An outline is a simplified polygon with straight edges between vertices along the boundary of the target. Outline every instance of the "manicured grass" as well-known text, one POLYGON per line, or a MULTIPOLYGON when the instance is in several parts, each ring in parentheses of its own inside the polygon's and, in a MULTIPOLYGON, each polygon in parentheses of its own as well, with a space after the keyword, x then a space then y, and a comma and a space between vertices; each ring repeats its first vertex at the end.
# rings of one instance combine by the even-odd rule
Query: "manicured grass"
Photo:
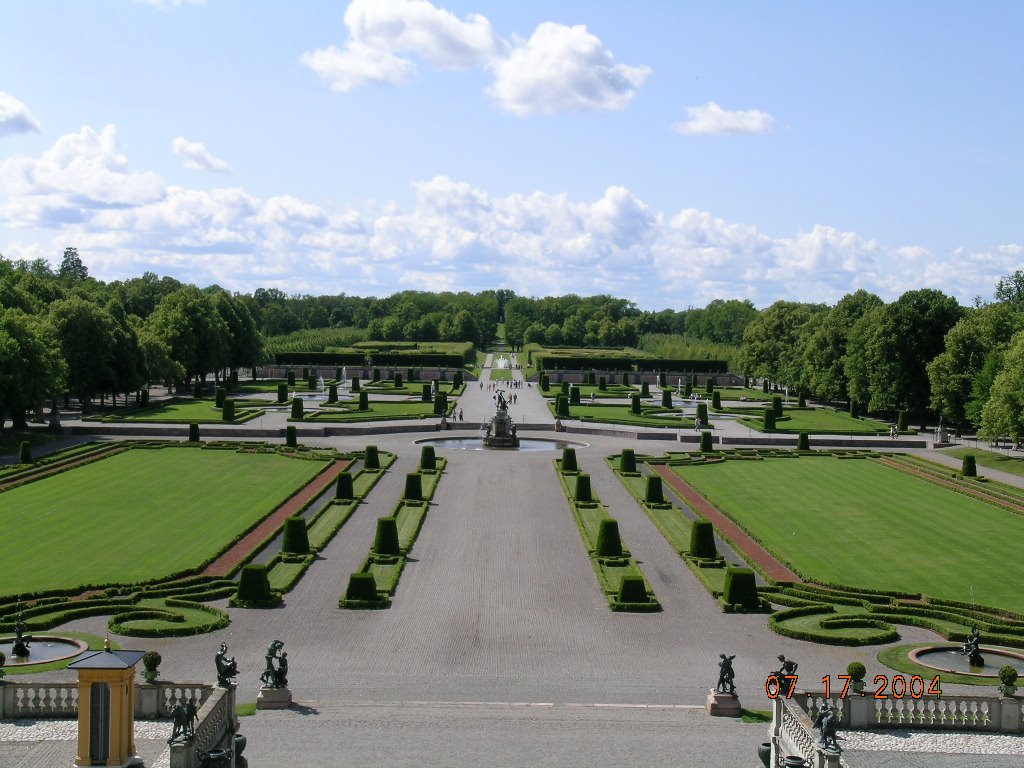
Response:
MULTIPOLYGON (((3 667, 5 675, 30 674, 36 674, 63 669, 77 659, 73 657, 68 659, 40 664, 35 664, 24 666, 11 663, 9 659, 7 665, 3 667)), ((77 632, 62 631, 47 631, 35 633, 42 635, 57 635, 61 637, 70 638, 86 642, 89 650, 103 650, 105 639, 95 635, 77 632)), ((113 650, 121 650, 121 645, 112 639, 109 646, 113 650)))
MULTIPOLYGON (((641 415, 632 414, 629 405, 598 404, 570 405, 570 418, 588 421, 615 423, 643 426, 664 427, 676 429, 681 428, 693 428, 694 423, 693 419, 679 417, 678 415, 657 417, 649 414, 658 413, 677 413, 673 411, 667 411, 659 407, 653 408, 647 407, 641 415)), ((554 415, 554 401, 548 401, 549 408, 554 415)), ((712 429, 712 424, 706 427, 712 429)))
MULTIPOLYGON (((358 411, 358 402, 350 402, 328 407, 323 407, 318 411, 307 412, 304 420, 308 421, 351 422, 392 419, 418 419, 434 417, 433 404, 416 401, 377 401, 371 400, 367 411, 358 411)), ((455 408, 455 401, 449 401, 449 413, 455 408)))
POLYGON ((205 563, 325 467, 322 461, 294 459, 276 454, 245 454, 227 450, 169 447, 162 449, 133 449, 5 492, 0 495, 0 530, 4 531, 4 554, 0 559, 0 594, 14 594, 90 584, 129 583, 163 577, 205 563))
MULTIPOLYGON (((592 394, 598 399, 627 399, 634 393, 639 393, 640 388, 634 386, 608 385, 606 390, 600 390, 597 385, 585 385, 576 385, 580 390, 581 401, 589 401, 592 394)), ((551 381, 548 393, 541 390, 542 397, 553 398, 561 393, 561 385, 551 381)), ((660 396, 655 399, 660 401, 660 396)))
POLYGON ((1024 517, 865 459, 817 457, 720 462, 715 464, 672 467, 674 471, 748 531, 781 560, 807 579, 871 589, 921 592, 930 596, 1001 607, 1020 612, 1024 609, 1024 597, 1016 580, 1008 576, 1007 568, 1024 558, 1024 517))
MULTIPOLYGON (((152 422, 185 423, 195 422, 202 423, 222 423, 221 410, 215 407, 212 399, 197 400, 176 398, 141 409, 109 413, 94 419, 107 422, 152 422)), ((235 423, 242 423, 262 414, 262 411, 243 411, 236 411, 235 423)))
POLYGON ((492 368, 490 371, 490 380, 495 382, 500 381, 507 381, 512 379, 512 371, 508 368, 501 369, 497 368, 492 368))
POLYGON ((975 448, 959 447, 957 448, 941 449, 941 453, 961 459, 968 454, 973 454, 976 458, 976 463, 980 466, 1013 474, 1024 477, 1024 458, 1001 454, 982 448, 975 448))
MULTIPOLYGON (((855 419, 846 413, 827 408, 815 408, 813 409, 785 409, 783 416, 777 419, 775 432, 790 433, 808 432, 812 434, 889 434, 889 425, 870 419, 863 418, 855 419)), ((758 431, 763 431, 761 418, 759 413, 756 418, 744 418, 739 420, 740 423, 758 431)))

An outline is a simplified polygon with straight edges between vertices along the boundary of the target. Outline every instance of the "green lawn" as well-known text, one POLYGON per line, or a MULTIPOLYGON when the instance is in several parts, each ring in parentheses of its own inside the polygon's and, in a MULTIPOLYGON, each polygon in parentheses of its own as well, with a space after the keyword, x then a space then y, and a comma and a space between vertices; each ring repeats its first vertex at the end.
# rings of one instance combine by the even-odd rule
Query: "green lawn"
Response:
MULTIPOLYGON (((584 385, 576 385, 580 390, 581 401, 589 401, 592 394, 597 398, 611 398, 628 399, 633 393, 639 393, 640 388, 630 385, 625 386, 618 384, 614 385, 608 384, 606 390, 600 390, 598 385, 584 385)), ((548 392, 541 391, 542 397, 553 398, 561 393, 561 385, 551 381, 548 392)))
MULTIPOLYGON (((96 419, 102 421, 188 423, 192 422, 205 423, 222 423, 221 410, 215 407, 213 399, 181 399, 177 398, 155 404, 145 408, 105 414, 96 419)), ((261 412, 241 409, 236 402, 236 413, 235 424, 247 421, 261 414, 261 412)))
POLYGON ((490 371, 490 380, 495 382, 502 381, 509 381, 512 377, 512 371, 508 368, 492 368, 490 371))
POLYGON ((922 592, 930 596, 1024 611, 1024 598, 1017 579, 1008 576, 1024 558, 1024 517, 868 460, 823 457, 754 460, 731 460, 715 464, 673 467, 677 473, 806 579, 871 589, 922 592))
MULTIPOLYGON (((371 400, 367 411, 359 411, 357 402, 342 403, 337 406, 326 406, 317 411, 307 412, 305 416, 306 421, 331 422, 364 421, 391 419, 414 419, 434 417, 432 403, 405 401, 377 401, 371 400)), ((449 412, 454 409, 455 401, 449 401, 449 412)))
POLYGON ((1020 476, 1024 476, 1024 459, 987 450, 983 448, 972 448, 958 447, 960 448, 941 449, 942 453, 961 459, 968 454, 973 454, 976 458, 977 465, 988 468, 1014 474, 1020 476))
POLYGON ((160 449, 133 449, 0 494, 0 530, 4 531, 0 567, 0 595, 72 587, 84 584, 126 583, 162 577, 206 562, 325 466, 321 461, 295 459, 273 454, 244 454, 226 450, 171 447, 160 449))
MULTIPOLYGON (((806 432, 824 434, 879 434, 888 435, 889 425, 875 420, 863 418, 853 418, 847 413, 828 408, 800 409, 787 409, 783 411, 783 417, 777 419, 775 432, 790 433, 806 432)), ((739 419, 739 423, 762 432, 761 408, 756 418, 747 418, 739 419)))
MULTIPOLYGON (((631 425, 693 429, 694 423, 692 418, 681 418, 678 414, 669 416, 656 416, 647 414, 659 412, 671 413, 658 408, 647 410, 641 415, 632 414, 628 405, 596 404, 570 405, 570 418, 600 422, 618 423, 631 425)), ((548 401, 549 409, 554 413, 554 401, 548 401)), ((709 424, 706 428, 713 428, 709 424)))

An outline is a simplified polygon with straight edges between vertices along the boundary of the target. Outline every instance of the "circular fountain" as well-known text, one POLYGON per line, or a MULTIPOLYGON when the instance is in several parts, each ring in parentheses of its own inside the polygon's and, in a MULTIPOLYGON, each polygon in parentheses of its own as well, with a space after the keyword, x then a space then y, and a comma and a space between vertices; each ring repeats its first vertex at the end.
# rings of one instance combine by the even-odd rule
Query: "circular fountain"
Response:
POLYGON ((964 655, 960 647, 952 645, 943 645, 939 646, 930 646, 914 650, 909 653, 910 660, 935 670, 984 678, 998 678, 999 670, 1006 665, 1013 666, 1024 677, 1024 654, 985 646, 980 648, 984 662, 982 666, 972 666, 968 657, 964 655))
MULTIPOLYGON (((487 450, 493 448, 484 444, 483 438, 477 437, 452 437, 448 438, 431 438, 414 441, 418 445, 429 445, 440 448, 467 450, 487 450)), ((586 447, 587 443, 558 439, 532 438, 519 438, 518 445, 510 449, 521 451, 550 451, 561 450, 566 447, 586 447)), ((509 450, 507 447, 498 450, 509 450)))
POLYGON ((28 646, 29 656, 22 656, 14 654, 14 649, 18 638, 0 638, 0 652, 6 656, 6 667, 19 667, 28 666, 73 658, 88 649, 87 642, 59 636, 35 635, 28 646))

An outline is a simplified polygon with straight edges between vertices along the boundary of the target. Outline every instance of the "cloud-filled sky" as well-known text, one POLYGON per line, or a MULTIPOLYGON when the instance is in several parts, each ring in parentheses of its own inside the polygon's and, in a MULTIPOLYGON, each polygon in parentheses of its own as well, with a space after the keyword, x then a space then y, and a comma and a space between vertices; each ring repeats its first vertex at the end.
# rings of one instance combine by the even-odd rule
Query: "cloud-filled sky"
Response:
POLYGON ((288 4, 219 0, 118 0, 97 4, 40 0, 4 6, 0 22, 0 253, 9 258, 45 258, 57 265, 65 245, 77 246, 92 274, 109 281, 150 271, 242 291, 274 286, 291 293, 388 294, 398 290, 510 288, 525 295, 613 293, 649 309, 700 306, 715 298, 748 298, 761 307, 779 298, 831 302, 861 286, 890 299, 912 288, 936 287, 967 301, 990 294, 998 277, 1024 266, 1024 68, 1020 64, 1024 3, 764 3, 361 0, 288 4))

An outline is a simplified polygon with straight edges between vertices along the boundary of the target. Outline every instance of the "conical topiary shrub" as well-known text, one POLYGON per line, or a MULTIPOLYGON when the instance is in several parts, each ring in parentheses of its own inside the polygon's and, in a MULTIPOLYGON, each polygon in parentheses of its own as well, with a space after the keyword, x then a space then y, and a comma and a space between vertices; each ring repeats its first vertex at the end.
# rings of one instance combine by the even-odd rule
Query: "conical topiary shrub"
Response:
POLYGON ((664 498, 662 480, 661 476, 647 476, 645 480, 645 489, 644 502, 650 504, 664 504, 664 498))
POLYGON ((712 395, 712 405, 713 409, 717 410, 721 410, 722 406, 721 401, 721 393, 719 390, 715 390, 712 395))
POLYGON ((233 422, 235 419, 235 403, 234 399, 227 398, 223 402, 221 416, 223 422, 233 422))
POLYGON ((400 550, 397 523, 397 518, 392 516, 387 517, 382 517, 377 520, 377 525, 375 538, 372 549, 373 553, 379 555, 400 555, 400 550))
POLYGON ((708 431, 702 431, 700 438, 700 452, 713 452, 713 442, 712 433, 708 431))
POLYGON ((200 442, 199 424, 196 422, 191 422, 189 425, 189 436, 188 438, 189 442, 200 442))
POLYGON ((539 377, 539 383, 540 389, 544 392, 548 392, 550 388, 550 381, 547 373, 542 372, 539 377))
POLYGON ((573 472, 578 471, 577 456, 574 448, 570 447, 565 447, 562 452, 561 469, 562 472, 573 472))
POLYGON ((273 598, 266 565, 260 564, 249 564, 242 567, 236 598, 240 602, 247 604, 263 604, 272 602, 273 598))
POLYGON ((404 386, 403 381, 403 376, 401 372, 396 372, 394 376, 394 388, 401 388, 404 386))
POLYGON ((464 372, 461 370, 456 370, 453 376, 452 386, 454 390, 464 385, 464 372))
POLYGON ((580 387, 574 385, 570 387, 569 394, 569 405, 580 405, 581 392, 580 387))
POLYGON ((434 397, 433 411, 434 415, 445 416, 448 411, 448 406, 447 393, 439 392, 434 397))
POLYGON ((798 408, 806 408, 806 398, 805 394, 801 392, 798 398, 798 408))
POLYGON ((762 390, 765 394, 769 392, 769 381, 765 378, 762 383, 762 390))
POLYGON ((684 384, 683 393, 684 398, 690 398, 693 393, 693 385, 688 381, 684 384))
POLYGON ((336 498, 344 500, 350 500, 354 498, 353 478, 350 472, 344 471, 339 473, 337 477, 336 498))
POLYGON ((556 416, 560 418, 569 418, 570 414, 569 405, 564 395, 557 395, 555 399, 555 404, 556 416))
POLYGON ((709 377, 706 382, 705 388, 706 394, 712 394, 715 390, 715 381, 713 377, 709 377))
POLYGON ((378 601, 375 579, 372 573, 366 572, 354 572, 350 576, 344 599, 348 601, 367 602, 378 601))
POLYGON ((661 404, 663 408, 672 408, 672 394, 671 390, 667 389, 663 389, 661 393, 661 404))
POLYGON ((338 401, 337 383, 332 383, 329 385, 327 403, 334 403, 338 401))
POLYGON ((302 378, 308 380, 311 376, 310 369, 307 367, 303 367, 302 370, 302 378))
POLYGON ((25 440, 20 443, 19 460, 19 464, 32 464, 33 460, 30 441, 25 440))
POLYGON ((623 557, 623 552, 617 521, 612 519, 604 519, 600 521, 596 545, 596 555, 599 557, 623 557))
POLYGON ((765 431, 775 430, 775 413, 773 409, 769 407, 764 409, 762 426, 765 431))
POLYGON ((966 477, 977 477, 977 470, 976 457, 972 454, 967 454, 963 457, 962 464, 962 475, 966 477))
POLYGON ((574 494, 574 500, 582 502, 590 502, 593 500, 592 496, 590 478, 588 474, 579 474, 576 478, 574 494))
POLYGON ((377 447, 373 445, 368 445, 364 451, 364 467, 367 469, 380 469, 379 455, 377 447))
POLYGON ((560 391, 563 395, 570 396, 570 385, 568 381, 561 381, 559 387, 560 391))
POLYGON ((783 416, 783 404, 781 396, 773 396, 772 401, 772 407, 774 411, 776 417, 783 416))
POLYGON ((430 384, 424 383, 421 390, 421 402, 425 402, 428 403, 432 401, 432 392, 430 384))
POLYGON ((353 377, 351 381, 350 388, 351 393, 359 393, 361 390, 360 381, 358 377, 353 377))
POLYGON ((797 449, 799 451, 810 451, 809 433, 805 432, 802 432, 798 434, 797 449))
POLYGON ((650 398, 650 392, 649 383, 646 381, 641 382, 640 397, 643 398, 650 398))
POLYGON ((301 516, 294 516, 286 518, 285 522, 282 546, 282 552, 296 554, 304 554, 310 551, 307 528, 305 519, 301 516))
POLYGON ((601 391, 607 391, 607 379, 604 375, 598 378, 598 389, 601 391))
POLYGON ((908 418, 907 413, 904 409, 898 412, 897 423, 897 430, 900 432, 904 432, 908 431, 908 418))
POLYGON ((700 420, 702 424, 708 424, 708 415, 707 404, 703 402, 698 403, 696 411, 696 418, 700 420))
POLYGON ((358 401, 358 411, 369 411, 369 406, 368 393, 364 391, 360 391, 358 401))
POLYGON ((423 501, 422 479, 422 475, 417 472, 407 474, 405 482, 405 486, 402 499, 414 501, 423 501))
POLYGON ((437 465, 436 462, 436 456, 434 446, 429 445, 421 446, 421 452, 419 465, 419 469, 424 470, 435 470, 437 465))
POLYGON ((630 412, 635 415, 639 415, 642 413, 641 404, 641 400, 639 395, 635 393, 631 395, 630 412))
POLYGON ((303 419, 304 405, 303 399, 299 397, 292 398, 291 409, 291 418, 294 420, 299 420, 303 419))
POLYGON ((750 568, 737 568, 729 567, 726 572, 722 602, 736 606, 746 611, 757 611, 760 607, 760 603, 754 573, 750 568))
POLYGON ((224 402, 226 398, 226 389, 223 387, 217 387, 215 391, 215 407, 223 407, 224 402))
POLYGON ((296 382, 295 371, 292 369, 288 369, 286 376, 286 380, 289 387, 294 387, 296 382))
POLYGON ((633 449, 623 448, 620 455, 619 468, 620 472, 636 472, 636 466, 635 453, 633 449))
POLYGON ((666 372, 662 371, 658 373, 658 386, 663 388, 667 387, 667 376, 666 372))
POLYGON ((288 389, 288 385, 284 383, 280 383, 277 387, 277 402, 282 404, 287 401, 288 389))
POLYGON ((288 425, 286 428, 286 447, 297 447, 297 431, 294 425, 288 425))
POLYGON ((709 521, 702 519, 693 523, 691 527, 690 541, 688 553, 690 556, 698 558, 715 558, 717 555, 717 550, 714 539, 713 526, 709 521))
POLYGON ((647 603, 649 600, 644 582, 642 578, 638 576, 626 576, 621 579, 618 597, 618 603, 647 603))

